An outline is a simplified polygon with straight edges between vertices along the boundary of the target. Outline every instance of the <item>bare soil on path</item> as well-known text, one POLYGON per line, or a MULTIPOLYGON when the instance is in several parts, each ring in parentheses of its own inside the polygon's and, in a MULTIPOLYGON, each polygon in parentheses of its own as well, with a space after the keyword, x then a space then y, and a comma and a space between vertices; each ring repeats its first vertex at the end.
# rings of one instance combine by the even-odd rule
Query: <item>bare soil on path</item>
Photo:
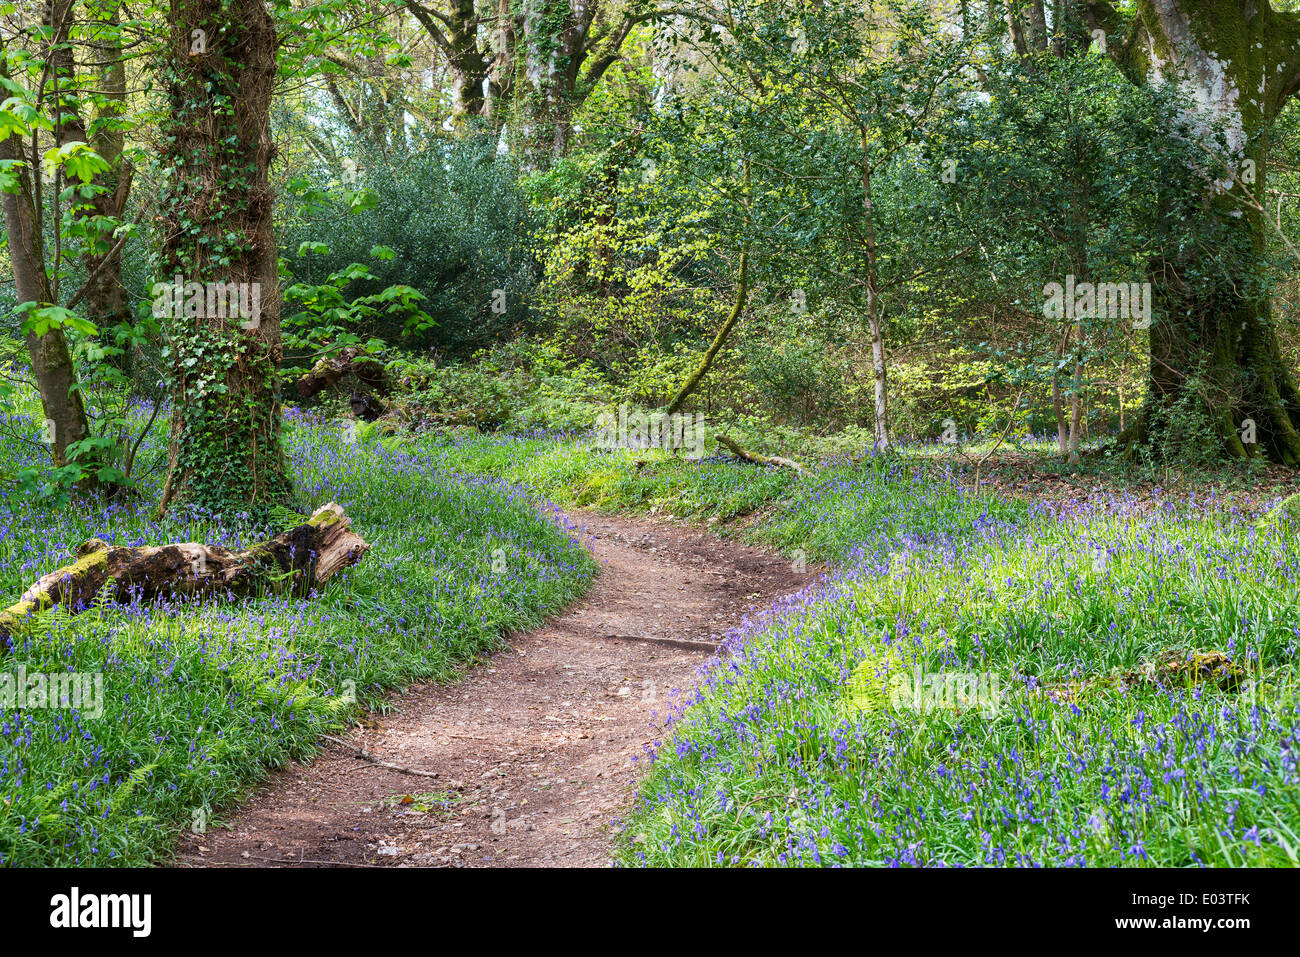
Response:
POLYGON ((468 669, 457 683, 415 685, 389 699, 391 714, 372 715, 308 764, 294 764, 275 773, 259 791, 207 834, 186 834, 173 861, 177 866, 601 866, 610 863, 611 823, 631 805, 638 773, 632 758, 659 736, 673 691, 687 692, 724 631, 813 579, 816 569, 797 574, 781 556, 663 520, 573 512, 602 570, 586 595, 538 630, 507 637, 507 648, 468 669), (381 762, 425 773, 411 775, 359 757, 359 749, 381 762))

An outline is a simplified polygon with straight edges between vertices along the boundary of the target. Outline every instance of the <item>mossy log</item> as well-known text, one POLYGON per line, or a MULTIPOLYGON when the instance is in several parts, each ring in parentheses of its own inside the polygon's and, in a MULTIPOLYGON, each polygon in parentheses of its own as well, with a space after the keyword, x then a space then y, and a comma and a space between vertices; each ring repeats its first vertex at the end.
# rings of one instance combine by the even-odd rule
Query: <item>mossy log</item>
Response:
POLYGON ((776 456, 764 456, 745 449, 733 440, 722 434, 716 434, 715 438, 717 442, 725 447, 735 455, 743 460, 762 465, 771 465, 789 468, 799 474, 803 473, 803 466, 792 460, 776 456))
POLYGON ((101 593, 115 603, 161 598, 226 594, 237 596, 274 592, 306 593, 326 583, 345 568, 359 562, 371 547, 350 528, 350 520, 339 505, 332 503, 317 509, 308 520, 280 535, 239 552, 196 542, 140 547, 113 546, 94 538, 79 546, 74 562, 39 579, 10 607, 0 612, 0 654, 7 652, 7 640, 31 615, 58 605, 75 614, 89 607, 101 593))

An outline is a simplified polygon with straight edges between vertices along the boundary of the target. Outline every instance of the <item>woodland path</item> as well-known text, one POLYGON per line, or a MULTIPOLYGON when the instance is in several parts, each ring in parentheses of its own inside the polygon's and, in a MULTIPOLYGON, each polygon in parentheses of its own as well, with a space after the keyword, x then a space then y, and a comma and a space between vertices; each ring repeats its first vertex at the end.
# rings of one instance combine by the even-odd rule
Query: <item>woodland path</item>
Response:
POLYGON ((600 866, 610 863, 611 821, 626 811, 634 795, 637 764, 631 760, 658 736, 674 690, 687 691, 722 634, 746 616, 810 582, 816 571, 797 573, 778 555, 665 520, 572 512, 602 569, 587 594, 541 628, 510 636, 505 649, 469 668, 459 682, 413 686, 390 698, 391 714, 370 716, 311 762, 282 769, 220 825, 201 835, 185 834, 174 863, 181 866, 600 866), (388 769, 356 756, 358 747, 384 762, 437 775, 429 778, 388 769))

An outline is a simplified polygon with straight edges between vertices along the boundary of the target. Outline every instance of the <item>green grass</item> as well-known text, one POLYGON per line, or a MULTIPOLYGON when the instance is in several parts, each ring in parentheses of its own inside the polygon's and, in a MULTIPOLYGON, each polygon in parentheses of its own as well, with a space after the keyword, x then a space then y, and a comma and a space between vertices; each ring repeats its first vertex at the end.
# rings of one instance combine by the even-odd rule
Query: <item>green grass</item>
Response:
POLYGON ((774 546, 790 553, 802 549, 810 561, 844 562, 876 536, 896 533, 930 537, 957 534, 987 522, 1009 521, 1028 512, 1025 503, 969 495, 952 484, 931 482, 922 470, 895 456, 861 459, 836 458, 799 476, 787 469, 762 467, 739 461, 725 453, 693 461, 661 450, 593 450, 590 439, 463 434, 448 438, 432 452, 445 467, 491 475, 526 485, 559 505, 617 511, 649 511, 715 525, 720 533, 774 546))

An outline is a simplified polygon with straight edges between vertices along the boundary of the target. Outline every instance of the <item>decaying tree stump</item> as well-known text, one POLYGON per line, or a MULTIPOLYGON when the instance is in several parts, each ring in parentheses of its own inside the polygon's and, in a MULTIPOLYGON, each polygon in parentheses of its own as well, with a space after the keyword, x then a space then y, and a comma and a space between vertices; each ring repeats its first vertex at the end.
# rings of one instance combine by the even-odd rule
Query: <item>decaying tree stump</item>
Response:
POLYGON ((143 547, 111 546, 97 538, 86 542, 77 550, 76 561, 45 576, 32 585, 15 604, 0 612, 0 655, 7 651, 5 639, 12 635, 30 615, 59 604, 75 614, 88 607, 103 592, 116 603, 165 597, 228 593, 238 596, 274 591, 303 594, 326 583, 341 570, 360 561, 371 546, 350 529, 350 520, 339 505, 332 503, 318 509, 303 524, 239 553, 197 542, 143 547))
POLYGON ((338 352, 321 358, 310 371, 297 379, 295 383, 295 390, 300 400, 308 399, 336 384, 348 374, 353 373, 364 384, 382 394, 389 392, 388 378, 382 363, 367 354, 359 347, 347 347, 338 352))

